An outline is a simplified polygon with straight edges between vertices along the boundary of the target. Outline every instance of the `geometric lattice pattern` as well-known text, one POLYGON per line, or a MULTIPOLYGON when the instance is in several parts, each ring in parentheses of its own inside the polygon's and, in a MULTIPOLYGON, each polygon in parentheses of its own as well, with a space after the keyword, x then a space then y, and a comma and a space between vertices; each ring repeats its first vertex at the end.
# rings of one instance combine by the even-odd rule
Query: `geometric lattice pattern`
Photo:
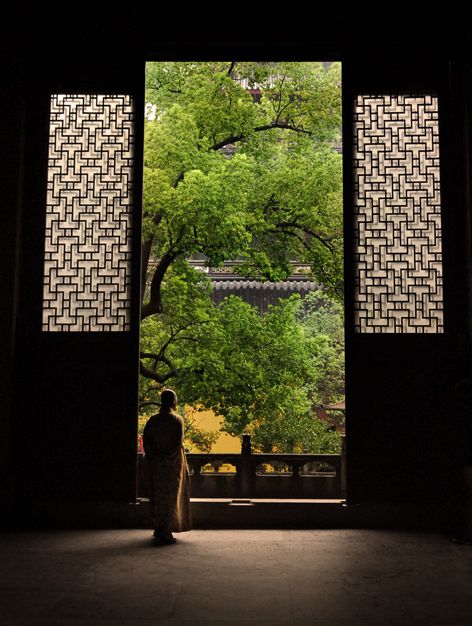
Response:
POLYGON ((134 132, 134 116, 132 98, 128 95, 53 95, 51 99, 44 274, 43 311, 43 331, 127 331, 130 327, 132 200, 134 132))
POLYGON ((354 229, 356 268, 355 277, 355 328, 358 333, 439 333, 444 331, 443 302, 438 107, 438 98, 432 95, 362 95, 357 98, 355 110, 354 163, 354 229))

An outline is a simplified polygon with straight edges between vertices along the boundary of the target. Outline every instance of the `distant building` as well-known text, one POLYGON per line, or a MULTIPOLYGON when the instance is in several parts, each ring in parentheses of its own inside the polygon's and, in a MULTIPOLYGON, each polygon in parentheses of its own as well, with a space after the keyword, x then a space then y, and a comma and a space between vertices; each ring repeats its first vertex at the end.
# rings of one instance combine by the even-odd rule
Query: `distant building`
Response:
POLYGON ((189 261, 191 266, 207 274, 212 282, 212 297, 214 304, 219 304, 229 295, 238 296, 244 301, 258 308, 260 314, 266 313, 269 307, 278 303, 279 298, 286 298, 297 292, 303 297, 310 292, 320 288, 319 284, 309 279, 310 266, 306 265, 293 263, 293 274, 285 280, 276 282, 259 280, 243 277, 235 272, 236 261, 225 262, 223 266, 215 268, 205 265, 206 258, 201 255, 198 259, 195 255, 189 261))
POLYGON ((344 434, 345 432, 345 400, 342 400, 336 403, 319 407, 316 411, 316 417, 327 424, 330 429, 339 433, 344 434))

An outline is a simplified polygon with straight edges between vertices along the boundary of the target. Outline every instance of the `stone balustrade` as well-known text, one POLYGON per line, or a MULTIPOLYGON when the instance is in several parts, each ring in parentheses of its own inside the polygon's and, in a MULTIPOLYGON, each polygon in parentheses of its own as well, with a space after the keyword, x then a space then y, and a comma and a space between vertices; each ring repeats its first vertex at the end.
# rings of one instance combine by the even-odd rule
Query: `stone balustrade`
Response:
MULTIPOLYGON (((234 453, 187 453, 190 478, 190 493, 192 498, 225 498, 236 499, 240 498, 265 499, 283 498, 298 499, 340 499, 345 497, 345 446, 340 454, 299 454, 277 453, 252 453, 250 435, 243 435, 242 449, 240 454, 234 453)), ((138 496, 147 497, 146 480, 144 474, 141 454, 139 464, 139 481, 138 496)))

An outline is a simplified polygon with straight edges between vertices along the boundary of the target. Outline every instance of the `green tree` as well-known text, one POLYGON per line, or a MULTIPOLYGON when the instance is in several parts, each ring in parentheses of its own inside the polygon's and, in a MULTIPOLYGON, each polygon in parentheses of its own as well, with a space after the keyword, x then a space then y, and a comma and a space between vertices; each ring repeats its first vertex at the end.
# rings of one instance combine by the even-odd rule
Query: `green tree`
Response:
POLYGON ((336 453, 340 451, 341 443, 339 434, 330 430, 325 423, 316 418, 316 410, 328 404, 344 399, 344 325, 342 305, 319 290, 307 294, 302 301, 298 301, 294 314, 288 325, 299 339, 301 344, 296 353, 298 359, 302 350, 309 366, 304 373, 303 381, 298 381, 296 389, 290 391, 298 398, 298 402, 292 402, 290 394, 282 411, 273 411, 255 423, 252 431, 254 444, 263 451, 322 453, 336 453))
MULTIPOLYGON (((290 261, 296 259, 310 263, 315 277, 336 297, 342 297, 342 264, 341 157, 333 148, 340 135, 341 113, 340 66, 335 63, 327 67, 320 63, 221 63, 152 63, 147 65, 146 98, 148 112, 145 131, 144 210, 142 318, 163 314, 167 271, 195 253, 205 253, 211 266, 218 266, 228 259, 241 259, 239 272, 274 281, 285 278, 291 273, 290 261)), ((173 370, 158 350, 155 360, 169 371, 156 373, 154 379, 161 384, 173 376, 173 370)), ((142 373, 151 375, 148 367, 142 373)))
MULTIPOLYGON (((315 417, 316 409, 325 403, 340 400, 344 394, 343 366, 344 350, 342 338, 342 307, 319 290, 302 299, 297 295, 281 301, 261 317, 256 309, 235 296, 228 297, 217 307, 210 304, 205 311, 193 302, 201 317, 194 323, 203 322, 189 337, 183 333, 168 345, 169 360, 176 365, 175 381, 181 398, 188 404, 210 409, 224 418, 223 430, 236 437, 247 431, 252 434, 254 446, 262 451, 299 452, 303 451, 315 453, 338 452, 340 435, 328 431, 327 427, 315 417)), ((199 449, 208 451, 216 433, 203 434, 189 424, 188 441, 199 449)), ((161 344, 165 336, 165 318, 153 318, 146 326, 151 341, 161 344), (158 324, 164 326, 161 337, 158 324)), ((149 399, 158 388, 150 380, 142 379, 143 390, 149 399)))
POLYGON ((203 63, 152 63, 147 66, 144 191, 144 216, 142 298, 141 404, 144 411, 154 403, 159 389, 172 381, 184 402, 209 404, 225 418, 225 428, 234 434, 262 421, 266 413, 281 414, 291 406, 295 415, 306 414, 309 405, 307 380, 315 390, 314 362, 302 344, 313 336, 299 325, 290 329, 297 307, 292 303, 276 309, 263 320, 239 299, 230 299, 218 308, 211 303, 209 280, 188 265, 187 258, 196 253, 204 254, 209 265, 217 266, 229 259, 239 259, 238 272, 265 280, 280 280, 289 276, 293 259, 310 264, 313 277, 323 284, 329 296, 342 299, 342 193, 341 156, 333 147, 339 142, 341 117, 340 64, 207 62, 203 63))
POLYGON ((338 302, 322 291, 318 290, 307 294, 303 301, 303 310, 298 314, 306 336, 312 360, 312 366, 315 374, 309 385, 309 393, 314 407, 321 407, 343 400, 345 395, 345 384, 344 315, 342 303, 338 302))

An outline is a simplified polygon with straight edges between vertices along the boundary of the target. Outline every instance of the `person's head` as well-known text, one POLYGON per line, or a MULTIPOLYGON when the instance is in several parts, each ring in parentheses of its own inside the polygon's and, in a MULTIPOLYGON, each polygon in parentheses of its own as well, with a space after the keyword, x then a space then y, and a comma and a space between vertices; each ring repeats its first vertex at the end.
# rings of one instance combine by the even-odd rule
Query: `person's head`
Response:
POLYGON ((162 391, 161 396, 161 408, 166 410, 171 409, 175 409, 177 406, 177 398, 176 393, 171 389, 167 388, 162 391))

